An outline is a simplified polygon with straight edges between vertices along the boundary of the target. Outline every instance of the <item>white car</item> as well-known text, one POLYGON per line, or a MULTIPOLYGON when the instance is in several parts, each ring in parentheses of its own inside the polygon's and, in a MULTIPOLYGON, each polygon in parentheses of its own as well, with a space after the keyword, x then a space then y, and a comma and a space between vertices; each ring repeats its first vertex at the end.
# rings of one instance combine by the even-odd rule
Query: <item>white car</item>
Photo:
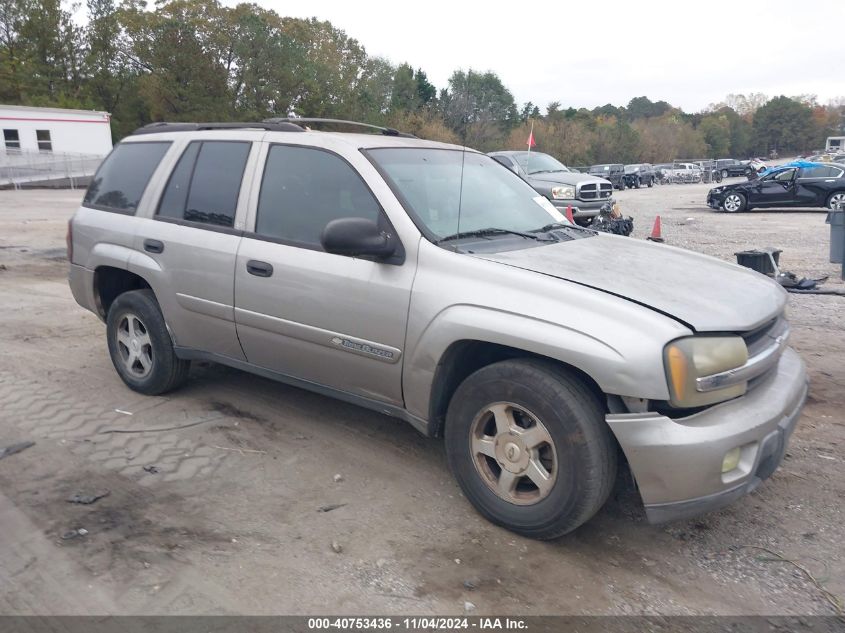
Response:
POLYGON ((671 171, 672 177, 672 182, 677 183, 697 183, 701 181, 702 177, 702 170, 700 166, 694 163, 674 163, 671 171))

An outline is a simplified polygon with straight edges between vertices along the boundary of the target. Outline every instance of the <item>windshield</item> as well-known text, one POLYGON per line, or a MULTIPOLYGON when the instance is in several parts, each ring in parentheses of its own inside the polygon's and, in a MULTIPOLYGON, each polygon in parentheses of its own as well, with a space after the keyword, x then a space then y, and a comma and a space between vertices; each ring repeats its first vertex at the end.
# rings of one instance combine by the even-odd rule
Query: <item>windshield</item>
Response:
POLYGON ((546 154, 534 152, 524 152, 512 156, 524 171, 528 174, 555 172, 568 172, 569 170, 566 166, 551 156, 546 154))
POLYGON ((625 173, 630 174, 635 173, 639 170, 640 166, 639 164, 633 164, 631 165, 626 165, 625 168, 625 173))
POLYGON ((486 155, 456 150, 425 148, 382 148, 367 151, 368 155, 381 168, 389 183, 410 207, 409 213, 432 234, 434 240, 460 233, 488 229, 525 232, 539 229, 551 223, 567 223, 565 217, 523 180, 486 155))

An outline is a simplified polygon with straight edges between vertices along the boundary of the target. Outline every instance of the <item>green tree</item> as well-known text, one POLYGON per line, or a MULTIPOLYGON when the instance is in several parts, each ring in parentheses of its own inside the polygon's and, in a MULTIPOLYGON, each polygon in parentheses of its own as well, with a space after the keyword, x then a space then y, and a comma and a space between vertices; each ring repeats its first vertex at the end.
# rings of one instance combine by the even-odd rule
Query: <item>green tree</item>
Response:
POLYGON ((670 105, 664 101, 653 102, 646 96, 632 98, 626 107, 627 119, 631 120, 661 116, 671 109, 670 105))
POLYGON ((730 152, 731 144, 731 127, 727 115, 717 113, 704 116, 701 121, 698 128, 701 132, 708 147, 708 155, 712 157, 718 158, 727 156, 730 152))
POLYGON ((418 68, 415 74, 415 78, 417 85, 417 92, 421 104, 425 106, 432 104, 436 99, 437 91, 435 86, 429 82, 426 74, 422 69, 418 68))
POLYGON ((13 103, 19 103, 24 99, 25 91, 25 71, 21 68, 26 62, 26 54, 25 45, 22 40, 21 31, 25 22, 30 3, 26 0, 0 0, 0 100, 13 103))
POLYGON ((391 109, 396 110, 406 110, 413 111, 419 108, 422 103, 418 89, 419 87, 412 67, 405 62, 396 69, 393 80, 393 92, 391 102, 391 109))
POLYGON ((753 125, 753 141, 755 149, 759 152, 767 152, 774 150, 783 153, 811 149, 817 136, 813 120, 812 110, 809 106, 797 102, 785 96, 778 96, 759 108, 754 112, 753 125))
POLYGON ((448 91, 443 96, 443 113, 446 124, 462 137, 470 138, 468 131, 473 130, 472 138, 476 140, 479 146, 490 146, 496 138, 500 138, 518 122, 519 116, 512 93, 505 87, 498 76, 490 71, 483 73, 459 70, 454 72, 450 78, 448 91))

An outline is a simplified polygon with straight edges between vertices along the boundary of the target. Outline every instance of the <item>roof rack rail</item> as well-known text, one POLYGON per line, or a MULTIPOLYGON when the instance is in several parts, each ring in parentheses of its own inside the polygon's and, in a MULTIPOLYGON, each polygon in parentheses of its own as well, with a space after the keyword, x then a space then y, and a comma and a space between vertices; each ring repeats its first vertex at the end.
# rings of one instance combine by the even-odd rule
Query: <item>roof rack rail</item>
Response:
POLYGON ((163 132, 181 132, 213 130, 258 129, 269 131, 304 132, 303 127, 291 122, 275 121, 263 121, 261 122, 221 122, 201 123, 179 122, 162 122, 152 123, 135 130, 132 134, 136 135, 151 134, 163 132))
POLYGON ((334 124, 365 128, 371 130, 376 130, 383 135, 410 138, 418 138, 411 134, 401 132, 393 128, 383 127, 365 123, 339 119, 321 118, 280 117, 264 119, 264 123, 291 124, 299 125, 308 124, 334 124))

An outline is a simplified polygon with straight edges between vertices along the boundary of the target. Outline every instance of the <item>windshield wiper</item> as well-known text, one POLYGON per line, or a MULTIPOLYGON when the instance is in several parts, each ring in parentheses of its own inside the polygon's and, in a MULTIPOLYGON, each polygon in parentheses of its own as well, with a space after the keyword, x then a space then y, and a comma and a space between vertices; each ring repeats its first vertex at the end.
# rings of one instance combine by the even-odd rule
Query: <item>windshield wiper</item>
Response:
POLYGON ((558 169, 546 169, 542 170, 538 170, 529 172, 528 171, 529 175, 548 173, 554 173, 563 172, 566 170, 558 169))
POLYGON ((589 235, 595 232, 591 230, 574 224, 556 222, 558 223, 551 223, 537 229, 531 230, 531 233, 546 233, 555 230, 572 230, 579 234, 587 233, 589 235))
POLYGON ((443 237, 436 241, 435 244, 440 244, 444 242, 471 237, 484 237, 496 235, 515 235, 538 241, 548 241, 546 242, 557 241, 554 239, 542 238, 534 234, 499 228, 490 227, 468 231, 460 232, 443 237))

